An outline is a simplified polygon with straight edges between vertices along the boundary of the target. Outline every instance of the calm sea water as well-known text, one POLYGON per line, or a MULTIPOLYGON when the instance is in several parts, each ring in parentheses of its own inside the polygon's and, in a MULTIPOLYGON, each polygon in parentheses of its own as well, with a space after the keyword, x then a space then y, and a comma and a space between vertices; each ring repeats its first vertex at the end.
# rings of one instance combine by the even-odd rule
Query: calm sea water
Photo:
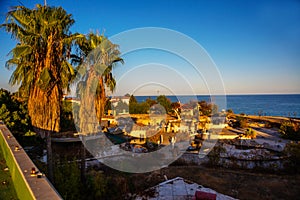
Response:
MULTIPOLYGON (((261 115, 280 116, 295 117, 300 118, 300 94, 289 94, 271 95, 228 95, 223 99, 226 99, 226 104, 219 105, 219 110, 226 109, 232 109, 236 113, 254 114, 257 115, 260 113, 261 115)), ((166 96, 173 102, 179 101, 185 103, 191 100, 197 100, 199 101, 204 100, 209 102, 219 98, 220 97, 213 97, 202 95, 196 97, 188 96, 166 96)), ((147 98, 156 99, 156 96, 136 96, 137 101, 141 102, 146 100, 147 98)))

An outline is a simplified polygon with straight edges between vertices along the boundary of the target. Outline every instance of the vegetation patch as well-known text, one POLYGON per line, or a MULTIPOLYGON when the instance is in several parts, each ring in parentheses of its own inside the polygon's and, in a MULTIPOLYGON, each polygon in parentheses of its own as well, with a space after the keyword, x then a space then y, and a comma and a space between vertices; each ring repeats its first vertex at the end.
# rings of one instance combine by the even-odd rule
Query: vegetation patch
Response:
POLYGON ((0 186, 0 199, 7 200, 5 199, 13 200, 18 199, 17 194, 15 190, 11 176, 9 170, 9 168, 7 167, 5 159, 4 160, 2 149, 0 148, 0 186))

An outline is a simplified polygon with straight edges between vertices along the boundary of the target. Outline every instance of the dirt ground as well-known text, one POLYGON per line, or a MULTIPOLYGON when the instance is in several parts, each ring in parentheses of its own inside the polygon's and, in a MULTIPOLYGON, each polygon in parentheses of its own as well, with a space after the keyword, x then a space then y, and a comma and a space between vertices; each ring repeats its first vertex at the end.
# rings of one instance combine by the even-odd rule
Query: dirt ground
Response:
POLYGON ((114 187, 119 188, 116 190, 124 194, 129 192, 133 193, 137 193, 154 186, 165 180, 164 176, 165 174, 169 180, 176 177, 182 177, 198 184, 212 189, 220 193, 228 195, 238 199, 256 200, 261 199, 267 200, 272 199, 300 199, 300 174, 277 174, 265 172, 255 172, 247 170, 236 170, 221 168, 212 168, 204 166, 170 166, 150 173, 138 174, 129 174, 120 172, 110 169, 106 169, 104 173, 112 177, 115 181, 114 187), (127 186, 131 184, 131 188, 127 186))
POLYGON ((221 168, 213 168, 194 166, 172 166, 161 170, 161 173, 165 174, 169 178, 180 176, 187 179, 195 182, 199 184, 213 189, 219 192, 236 198, 243 199, 300 199, 300 175, 286 175, 253 172, 238 170, 232 170, 221 168))

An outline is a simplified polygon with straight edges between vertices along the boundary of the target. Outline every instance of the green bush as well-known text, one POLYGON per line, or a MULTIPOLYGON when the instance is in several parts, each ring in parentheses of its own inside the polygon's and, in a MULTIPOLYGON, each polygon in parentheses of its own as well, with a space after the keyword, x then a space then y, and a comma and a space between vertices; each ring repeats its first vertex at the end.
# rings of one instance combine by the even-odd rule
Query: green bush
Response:
POLYGON ((27 105, 25 101, 23 101, 16 96, 16 94, 12 94, 8 91, 4 89, 0 89, 0 120, 2 120, 10 130, 12 132, 15 134, 24 134, 29 131, 31 130, 31 124, 27 109, 27 105))
POLYGON ((158 96, 156 101, 165 108, 167 114, 168 113, 172 110, 171 102, 170 99, 168 99, 165 95, 162 95, 158 96))
POLYGON ((257 133, 256 132, 256 131, 251 128, 247 128, 245 132, 245 137, 251 138, 252 139, 256 138, 257 133))
POLYGON ((237 117, 235 122, 233 123, 233 127, 236 128, 247 128, 248 126, 248 122, 246 118, 244 117, 237 117))
POLYGON ((56 165, 54 173, 55 183, 54 185, 57 190, 63 198, 64 199, 71 199, 69 200, 76 199, 82 199, 81 193, 85 190, 81 182, 81 175, 80 170, 77 163, 75 159, 74 160, 70 162, 66 159, 62 161, 61 160, 58 164, 57 162, 56 165))
POLYGON ((0 170, 1 168, 0 175, 0 179, 2 184, 0 184, 0 199, 7 199, 14 200, 18 199, 17 194, 15 189, 14 184, 11 177, 9 169, 8 171, 4 170, 7 166, 5 159, 4 159, 2 150, 0 147, 0 170))
POLYGON ((299 141, 300 139, 300 127, 299 123, 297 123, 290 121, 286 121, 281 124, 279 131, 281 133, 281 137, 286 139, 297 140, 299 141))
POLYGON ((227 114, 234 114, 233 110, 232 109, 228 109, 227 112, 227 114))
POLYGON ((146 102, 141 102, 143 103, 131 103, 129 106, 129 113, 132 114, 148 114, 150 107, 146 102))
POLYGON ((90 170, 87 175, 87 190, 90 191, 90 198, 85 198, 88 199, 104 199, 108 188, 107 184, 107 180, 104 174, 100 171, 90 170))

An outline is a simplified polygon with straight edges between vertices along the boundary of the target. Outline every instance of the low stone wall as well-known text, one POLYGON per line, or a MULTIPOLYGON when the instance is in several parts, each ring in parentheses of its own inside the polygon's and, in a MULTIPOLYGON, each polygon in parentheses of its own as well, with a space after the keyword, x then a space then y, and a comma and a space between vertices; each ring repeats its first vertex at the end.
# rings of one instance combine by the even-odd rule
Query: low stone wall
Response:
POLYGON ((208 158, 206 156, 204 157, 198 155, 200 154, 193 153, 189 153, 187 152, 183 154, 176 162, 185 164, 194 165, 201 165, 203 163, 208 162, 208 158))
MULTIPOLYGON (((262 169, 271 169, 275 171, 278 170, 283 170, 285 165, 286 160, 282 157, 278 158, 279 159, 259 160, 249 160, 233 158, 224 157, 220 157, 219 161, 219 165, 229 168, 253 169, 257 168, 262 169)), ((178 165, 179 164, 198 165, 209 162, 208 156, 202 157, 195 153, 185 153, 176 161, 178 165)))
POLYGON ((32 199, 51 200, 62 199, 55 189, 45 176, 41 176, 39 179, 37 175, 31 175, 31 169, 34 167, 37 173, 38 169, 31 160, 23 149, 19 144, 7 127, 0 121, 0 144, 10 173, 19 199, 24 199, 28 200, 32 199))
POLYGON ((231 158, 220 158, 220 165, 221 165, 225 167, 233 168, 250 169, 269 169, 275 171, 279 170, 283 170, 284 168, 285 159, 281 158, 280 159, 266 160, 242 160, 231 158))

